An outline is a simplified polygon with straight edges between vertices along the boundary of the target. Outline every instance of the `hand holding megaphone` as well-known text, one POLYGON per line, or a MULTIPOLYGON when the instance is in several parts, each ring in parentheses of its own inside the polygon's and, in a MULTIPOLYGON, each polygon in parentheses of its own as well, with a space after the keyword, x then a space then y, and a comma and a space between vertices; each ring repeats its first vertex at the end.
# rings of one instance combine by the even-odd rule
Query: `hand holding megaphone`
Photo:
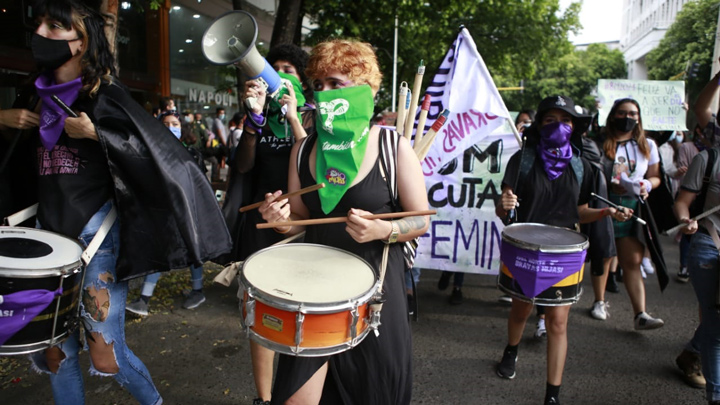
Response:
POLYGON ((256 114, 261 114, 266 100, 267 92, 266 83, 255 80, 250 80, 245 82, 245 91, 242 97, 247 108, 256 114))
MULTIPOLYGON (((220 16, 211 24, 203 35, 202 44, 202 51, 209 62, 216 65, 226 65, 233 64, 252 80, 256 81, 258 85, 264 87, 267 95, 275 96, 281 87, 281 79, 278 74, 260 54, 255 47, 258 31, 256 21, 249 13, 237 10, 228 12, 220 16)), ((247 107, 254 111, 258 108, 262 109, 263 103, 259 103, 256 97, 247 97, 246 102, 247 107)))

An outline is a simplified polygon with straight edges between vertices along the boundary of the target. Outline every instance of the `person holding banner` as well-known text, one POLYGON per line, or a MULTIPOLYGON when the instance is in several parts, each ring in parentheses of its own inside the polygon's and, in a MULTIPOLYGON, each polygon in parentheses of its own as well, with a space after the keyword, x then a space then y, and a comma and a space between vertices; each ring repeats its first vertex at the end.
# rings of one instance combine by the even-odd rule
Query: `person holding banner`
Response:
POLYGON ((291 224, 274 228, 277 232, 289 235, 306 230, 305 241, 344 249, 361 257, 379 271, 384 250, 389 249, 383 292, 382 323, 378 329, 379 334, 370 333, 358 346, 336 355, 320 357, 300 357, 280 355, 271 403, 317 403, 410 404, 412 385, 412 347, 404 282, 404 263, 402 243, 424 234, 430 224, 428 216, 411 216, 391 221, 365 219, 361 216, 382 212, 427 210, 428 202, 421 165, 409 142, 393 133, 369 124, 373 114, 373 99, 380 85, 381 77, 375 54, 370 44, 352 40, 334 40, 316 45, 311 53, 306 73, 312 81, 318 110, 315 131, 304 140, 294 145, 291 155, 288 185, 289 193, 319 183, 327 185, 317 192, 275 201, 282 192, 268 193, 263 204, 259 209, 266 221, 273 222, 312 218, 347 217, 347 223, 300 226, 291 224), (397 158, 390 167, 386 155, 386 141, 397 148, 397 158), (391 171, 397 174, 397 198, 390 191, 391 171))
MULTIPOLYGON (((553 96, 544 99, 539 105, 534 123, 525 132, 527 145, 510 158, 503 180, 501 200, 496 207, 496 213, 506 224, 515 220, 519 222, 531 222, 573 229, 580 223, 589 223, 609 215, 622 222, 630 217, 628 211, 611 208, 597 209, 588 207, 593 180, 592 171, 587 161, 581 160, 583 169, 581 176, 571 162, 574 154, 571 136, 578 144, 580 134, 575 128, 584 128, 583 121, 587 118, 576 111, 573 100, 565 96, 553 96), (532 166, 521 182, 517 181, 525 164, 533 157, 532 166), (516 217, 511 216, 511 211, 515 211, 516 217)), ((567 338, 567 326, 570 304, 546 307, 547 349, 547 379, 545 404, 559 404, 559 393, 568 345, 567 338)), ((508 323, 508 342, 496 371, 501 378, 514 379, 518 349, 525 325, 533 307, 532 301, 513 298, 508 323)))
MULTIPOLYGON (((643 204, 652 190, 660 185, 660 159, 657 146, 653 140, 646 137, 642 127, 642 120, 639 103, 633 99, 626 98, 615 101, 606 120, 606 138, 603 145, 605 156, 603 162, 606 174, 611 173, 608 183, 608 193, 610 201, 637 211, 641 200, 643 204)), ((648 330, 660 328, 665 324, 662 319, 652 317, 645 310, 645 292, 641 268, 645 250, 643 231, 640 224, 636 221, 620 222, 615 220, 614 225, 615 238, 619 264, 623 271, 623 280, 629 295, 634 313, 634 330, 648 330)))

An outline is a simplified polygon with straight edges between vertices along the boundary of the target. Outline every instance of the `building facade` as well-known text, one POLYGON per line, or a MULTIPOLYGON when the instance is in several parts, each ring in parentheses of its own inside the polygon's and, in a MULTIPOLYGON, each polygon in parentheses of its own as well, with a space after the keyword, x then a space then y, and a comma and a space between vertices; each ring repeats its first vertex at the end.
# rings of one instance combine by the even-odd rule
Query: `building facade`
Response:
POLYGON ((623 18, 621 27, 620 48, 624 55, 628 72, 628 79, 635 80, 646 80, 648 69, 646 62, 646 55, 656 47, 663 38, 679 12, 685 4, 693 0, 623 0, 623 18))

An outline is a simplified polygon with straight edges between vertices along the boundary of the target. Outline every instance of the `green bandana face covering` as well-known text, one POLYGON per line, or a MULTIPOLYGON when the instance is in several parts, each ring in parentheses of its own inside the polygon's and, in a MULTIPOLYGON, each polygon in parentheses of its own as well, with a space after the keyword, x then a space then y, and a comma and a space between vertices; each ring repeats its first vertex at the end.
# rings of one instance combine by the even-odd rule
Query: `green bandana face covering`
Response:
MULTIPOLYGON (((278 101, 284 95, 289 93, 283 82, 278 94, 277 99, 271 99, 268 115, 268 123, 274 135, 278 138, 284 139, 288 134, 292 136, 292 132, 286 120, 279 121, 282 117, 280 113, 281 109, 281 106, 278 101)), ((302 85, 297 77, 279 71, 278 73, 282 79, 290 81, 292 84, 294 89, 298 107, 304 106, 306 100, 303 93, 302 85)))
POLYGON ((369 133, 369 123, 373 113, 374 105, 372 90, 369 85, 363 85, 314 93, 317 106, 316 128, 318 136, 316 166, 316 175, 318 184, 324 183, 325 187, 318 191, 320 197, 323 213, 328 214, 333 210, 353 182, 357 174, 366 150, 369 133))

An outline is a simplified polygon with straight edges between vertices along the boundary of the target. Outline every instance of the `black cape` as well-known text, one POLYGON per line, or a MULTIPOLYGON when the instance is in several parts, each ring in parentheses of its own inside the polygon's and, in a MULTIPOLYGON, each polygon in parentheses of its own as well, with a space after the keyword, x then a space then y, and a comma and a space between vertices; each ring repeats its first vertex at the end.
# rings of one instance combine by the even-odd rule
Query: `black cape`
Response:
POLYGON ((232 244, 229 233, 209 181, 187 150, 173 136, 166 136, 167 128, 132 99, 126 89, 115 80, 113 84, 104 84, 97 93, 93 110, 87 113, 95 125, 101 145, 107 157, 114 188, 114 195, 121 224, 120 254, 117 264, 117 276, 121 281, 157 272, 187 267, 192 264, 196 265, 230 251, 232 244))

